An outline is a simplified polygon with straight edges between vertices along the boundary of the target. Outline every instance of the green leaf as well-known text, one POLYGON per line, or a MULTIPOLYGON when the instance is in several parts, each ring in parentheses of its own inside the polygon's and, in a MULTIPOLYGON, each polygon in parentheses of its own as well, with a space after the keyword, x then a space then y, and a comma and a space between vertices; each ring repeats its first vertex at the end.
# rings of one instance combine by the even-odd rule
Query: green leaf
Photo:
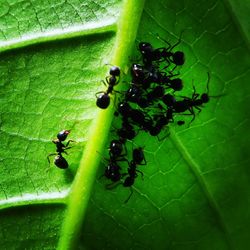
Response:
MULTIPOLYGON (((143 1, 120 0, 54 1, 13 1, 0 1, 0 51, 1 55, 0 64, 0 133, 1 137, 0 158, 1 181, 0 186, 0 231, 1 249, 56 249, 71 249, 76 246, 81 249, 223 249, 245 250, 249 248, 250 220, 249 154, 250 138, 248 131, 250 126, 249 101, 249 22, 243 10, 249 9, 249 5, 236 5, 234 1, 173 1, 147 0, 142 17, 143 1), (114 107, 102 112, 95 107, 95 93, 103 88, 101 81, 107 74, 108 68, 105 63, 120 65, 125 75, 128 70, 129 60, 139 55, 135 45, 140 41, 150 41, 156 46, 165 46, 156 37, 156 33, 173 44, 178 40, 182 30, 182 42, 177 48, 185 52, 186 61, 180 72, 185 85, 182 95, 192 95, 192 80, 199 94, 206 90, 207 72, 211 73, 210 93, 213 97, 191 125, 179 127, 171 126, 170 136, 161 142, 141 132, 133 144, 128 144, 129 155, 134 145, 145 146, 146 165, 139 168, 144 174, 144 181, 138 176, 133 188, 134 192, 128 203, 123 204, 131 191, 121 186, 111 190, 105 190, 106 179, 98 179, 103 173, 103 163, 98 169, 100 155, 104 155, 108 137, 113 138, 114 134, 108 134, 113 115, 114 107), (70 138, 76 141, 66 157, 70 167, 65 172, 51 165, 48 172, 47 154, 55 152, 55 146, 51 141, 61 129, 71 129, 70 138), (138 29, 136 43, 135 36, 138 29)), ((127 87, 121 78, 120 88, 127 87)), ((179 116, 188 122, 190 117, 179 116)))

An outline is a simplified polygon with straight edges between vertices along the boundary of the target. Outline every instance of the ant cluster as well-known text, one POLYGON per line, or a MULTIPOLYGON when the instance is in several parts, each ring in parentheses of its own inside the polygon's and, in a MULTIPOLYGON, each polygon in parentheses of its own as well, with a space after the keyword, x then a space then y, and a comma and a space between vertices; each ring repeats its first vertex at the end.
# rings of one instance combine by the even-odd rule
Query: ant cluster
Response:
MULTIPOLYGON (((102 109, 106 109, 110 103, 110 95, 115 92, 123 95, 116 107, 115 116, 121 118, 121 127, 115 129, 115 133, 118 138, 111 141, 109 147, 109 156, 104 173, 101 177, 105 177, 112 182, 105 187, 109 189, 121 184, 125 187, 130 187, 131 193, 125 202, 129 200, 133 192, 132 186, 139 172, 143 178, 143 174, 137 167, 141 165, 146 165, 146 160, 144 156, 143 147, 133 149, 131 162, 127 158, 127 154, 126 141, 131 141, 136 137, 139 131, 143 131, 151 135, 157 137, 160 142, 170 134, 166 133, 162 138, 160 135, 170 124, 175 122, 175 115, 189 115, 193 116, 191 122, 195 119, 196 114, 195 110, 201 112, 203 105, 209 101, 208 90, 210 76, 208 73, 207 92, 202 94, 197 94, 194 85, 192 97, 174 95, 183 89, 183 81, 178 77, 180 73, 174 73, 176 68, 183 65, 185 60, 184 52, 180 51, 173 52, 173 49, 180 43, 181 39, 172 46, 164 39, 160 38, 168 45, 167 47, 155 48, 148 42, 139 42, 139 49, 142 59, 142 63, 133 63, 131 66, 131 73, 132 79, 128 89, 123 94, 113 89, 119 83, 120 73, 120 68, 116 66, 111 67, 110 71, 110 75, 106 77, 106 82, 102 81, 108 87, 106 91, 96 93, 96 105, 102 109), (121 162, 126 162, 128 165, 127 172, 122 173, 121 162)), ((179 120, 176 125, 181 125, 185 124, 185 120, 179 120)))

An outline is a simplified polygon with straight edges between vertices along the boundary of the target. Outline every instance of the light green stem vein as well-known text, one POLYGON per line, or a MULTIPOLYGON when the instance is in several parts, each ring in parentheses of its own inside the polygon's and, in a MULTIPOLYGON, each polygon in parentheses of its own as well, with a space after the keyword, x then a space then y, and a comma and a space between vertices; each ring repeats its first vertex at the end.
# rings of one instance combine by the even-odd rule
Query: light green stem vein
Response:
POLYGON ((32 205, 59 204, 65 204, 66 202, 66 198, 69 191, 70 190, 65 190, 61 192, 44 193, 40 194, 24 194, 21 196, 9 198, 5 200, 1 200, 0 203, 0 210, 1 210, 13 207, 22 206, 32 205))
POLYGON ((233 244, 228 230, 220 211, 219 207, 217 203, 210 192, 206 182, 202 175, 203 174, 199 171, 199 167, 197 164, 193 159, 179 138, 173 130, 173 129, 169 128, 171 136, 170 137, 171 140, 177 149, 181 154, 183 158, 196 178, 197 181, 200 187, 208 201, 208 203, 218 223, 220 228, 224 234, 226 240, 228 244, 229 249, 233 249, 233 244))
MULTIPOLYGON (((79 169, 72 185, 71 191, 69 195, 68 206, 65 215, 65 219, 63 223, 58 245, 58 249, 63 250, 73 249, 76 247, 82 224, 84 220, 93 185, 96 177, 96 173, 100 162, 100 156, 97 152, 102 152, 106 142, 110 128, 114 110, 113 104, 106 110, 101 110, 90 129, 90 135, 80 163, 79 169)), ((136 35, 144 5, 144 0, 124 0, 121 14, 117 26, 117 36, 112 58, 110 61, 112 64, 120 66, 123 70, 128 63, 129 56, 133 47, 136 35)))
POLYGON ((109 19, 102 22, 92 23, 91 22, 86 24, 72 26, 68 28, 62 29, 55 29, 48 31, 37 33, 27 34, 22 37, 6 41, 0 41, 0 52, 4 52, 10 50, 17 49, 28 46, 41 43, 48 42, 63 40, 71 38, 78 37, 85 35, 88 35, 114 31, 116 30, 116 19, 109 19))

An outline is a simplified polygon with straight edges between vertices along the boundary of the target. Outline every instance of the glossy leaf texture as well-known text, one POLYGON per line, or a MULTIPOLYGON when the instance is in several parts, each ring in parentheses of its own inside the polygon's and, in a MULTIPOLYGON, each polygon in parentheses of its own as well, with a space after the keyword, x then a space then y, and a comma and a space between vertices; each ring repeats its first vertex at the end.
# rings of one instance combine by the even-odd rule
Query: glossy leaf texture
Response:
MULTIPOLYGON (((134 143, 128 145, 130 153, 134 145, 145 146, 146 166, 140 166, 144 176, 143 181, 138 175, 134 187, 134 193, 128 203, 123 203, 131 191, 121 186, 111 190, 105 190, 106 179, 97 179, 103 174, 104 164, 100 166, 79 241, 80 249, 214 249, 246 249, 250 244, 248 237, 250 233, 250 188, 249 151, 250 137, 247 131, 250 126, 249 115, 249 50, 246 20, 235 11, 232 2, 208 0, 202 1, 147 0, 138 31, 137 43, 143 40, 152 42, 156 46, 164 45, 156 37, 157 33, 172 43, 176 42, 183 30, 182 41, 178 48, 186 53, 186 64, 179 70, 185 85, 182 95, 192 95, 192 80, 199 94, 206 90, 207 72, 211 73, 210 92, 211 100, 190 126, 171 126, 170 136, 161 142, 141 132, 134 143)), ((65 219, 69 192, 86 146, 91 123, 100 113, 95 104, 95 93, 104 87, 100 81, 107 73, 106 63, 110 63, 116 37, 116 24, 122 8, 122 2, 117 0, 58 1, 51 2, 37 1, 1 1, 0 20, 0 96, 0 131, 1 135, 0 164, 1 179, 0 184, 0 236, 2 249, 55 249, 62 234, 62 224, 65 219), (55 152, 55 146, 51 141, 59 130, 71 129, 70 139, 76 140, 66 157, 71 166, 66 172, 51 165, 48 171, 47 154, 55 152)), ((136 46, 133 53, 126 58, 138 57, 136 46)), ((104 136, 101 128, 95 136, 104 136)), ((183 117, 188 122, 191 117, 183 117)), ((114 133, 110 133, 110 138, 114 138, 114 133)))
MULTIPOLYGON (((143 181, 139 173, 134 186, 134 192, 128 203, 123 204, 130 193, 129 189, 119 186, 111 190, 105 190, 105 186, 108 182, 104 180, 97 180, 82 233, 82 245, 89 249, 193 249, 247 249, 250 244, 249 237, 250 229, 249 224, 250 220, 249 211, 250 204, 249 181, 249 149, 250 137, 247 131, 250 125, 249 98, 249 53, 246 35, 240 28, 242 23, 247 22, 229 8, 229 2, 213 1, 146 1, 146 3, 138 33, 137 41, 149 41, 156 46, 161 47, 165 45, 155 37, 157 33, 173 44, 177 42, 183 30, 182 43, 175 49, 185 51, 186 63, 180 70, 180 76, 184 82, 184 89, 179 95, 192 96, 192 82, 198 93, 206 92, 207 72, 211 75, 209 94, 216 97, 211 97, 211 101, 205 106, 192 124, 179 127, 176 125, 170 126, 170 136, 161 142, 141 132, 134 145, 131 144, 127 147, 145 146, 147 165, 138 167, 144 174, 143 181)), ((188 123, 191 117, 177 116, 176 120, 184 119, 188 123)), ((136 48, 133 56, 139 55, 136 48)), ((100 171, 99 177, 103 172, 104 166, 100 171)), ((115 138, 115 134, 111 134, 110 138, 115 138)))
POLYGON ((50 2, 38 1, 1 1, 0 22, 1 35, 0 78, 0 115, 1 123, 0 173, 1 177, 0 186, 0 227, 1 249, 55 249, 58 243, 69 191, 85 147, 90 125, 99 111, 95 105, 95 93, 104 87, 100 81, 105 75, 107 71, 107 67, 115 38, 115 26, 119 15, 120 1, 109 1, 105 3, 101 1, 59 1, 50 2), (50 159, 50 167, 46 156, 55 152, 56 148, 52 141, 56 137, 57 133, 64 129, 70 129, 71 133, 68 138, 76 141, 65 157, 70 165, 69 169, 65 171, 55 167, 53 163, 54 155, 50 159))

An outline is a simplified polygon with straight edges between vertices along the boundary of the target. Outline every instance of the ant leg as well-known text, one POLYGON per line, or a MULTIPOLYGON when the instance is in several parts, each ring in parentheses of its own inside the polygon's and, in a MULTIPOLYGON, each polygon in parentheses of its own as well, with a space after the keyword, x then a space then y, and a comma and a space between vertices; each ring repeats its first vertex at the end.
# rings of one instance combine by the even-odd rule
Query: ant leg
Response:
POLYGON ((195 117, 195 113, 192 106, 191 108, 190 106, 189 112, 190 110, 191 115, 193 115, 193 117, 189 124, 190 127, 190 124, 194 121, 195 117))
POLYGON ((50 157, 55 155, 59 155, 56 153, 52 153, 47 156, 47 160, 48 160, 50 166, 50 157))
POLYGON ((49 170, 50 168, 50 157, 55 155, 59 155, 56 153, 52 153, 48 155, 47 158, 49 165, 45 170, 46 174, 49 170))
POLYGON ((118 76, 118 78, 115 84, 116 86, 120 81, 120 76, 118 76))
POLYGON ((143 156, 144 163, 140 163, 140 165, 146 165, 147 163, 146 159, 145 158, 144 153, 143 156))
POLYGON ((178 74, 173 74, 173 72, 171 71, 167 72, 171 75, 168 75, 169 79, 170 78, 180 75, 180 72, 176 73, 178 74))
POLYGON ((198 106, 194 106, 194 109, 195 107, 198 111, 198 114, 203 110, 199 107, 198 106))
POLYGON ((143 180, 144 178, 143 179, 144 175, 140 170, 136 170, 136 172, 139 172, 141 174, 142 178, 143 180))
POLYGON ((130 189, 131 192, 129 196, 124 202, 126 204, 129 200, 131 197, 133 193, 133 190, 131 186, 130 189))
POLYGON ((121 94, 123 94, 123 93, 117 90, 113 90, 113 92, 121 94))
POLYGON ((172 49, 176 47, 176 46, 180 44, 181 40, 181 38, 179 38, 178 42, 171 47, 170 50, 171 52, 172 50, 172 49))
POLYGON ((69 143, 72 142, 76 142, 73 140, 69 140, 66 144, 66 146, 64 147, 68 148, 69 143))
POLYGON ((183 29, 180 34, 180 36, 178 42, 172 46, 170 50, 171 50, 179 44, 180 44, 182 35, 184 31, 183 29))
POLYGON ((113 183, 108 184, 105 186, 107 190, 108 189, 113 189, 119 185, 123 183, 120 181, 118 181, 113 183))
POLYGON ((106 86, 110 85, 109 84, 108 78, 109 80, 110 78, 110 76, 106 76, 108 77, 105 77, 106 82, 103 80, 100 81, 106 86))
POLYGON ((177 67, 177 65, 175 65, 173 69, 170 71, 173 72, 177 67))
POLYGON ((193 100, 198 99, 196 98, 200 95, 196 93, 196 89, 193 83, 193 82, 192 80, 193 91, 192 98, 191 99, 193 100))
MULTIPOLYGON (((157 138, 160 143, 162 141, 170 135, 169 128, 166 135, 165 135, 161 138, 160 139, 158 135, 157 134, 157 138)), ((167 128, 168 128, 168 127, 167 126, 167 128)))
POLYGON ((155 34, 157 35, 157 39, 161 40, 167 44, 169 46, 166 48, 158 48, 160 49, 164 49, 169 50, 171 48, 171 44, 167 41, 161 37, 160 36, 159 34, 155 34))
MULTIPOLYGON (((167 65, 161 70, 163 70, 167 69, 170 65, 171 63, 168 58, 165 58, 165 60, 167 63, 167 65)), ((172 72, 171 71, 171 73, 172 73, 172 72)))
MULTIPOLYGON (((125 160, 128 164, 129 166, 129 161, 125 158, 124 158, 117 159, 118 162, 123 161, 124 162, 125 160)), ((124 154, 124 156, 125 156, 125 155, 124 154)))
POLYGON ((101 93, 105 94, 107 92, 103 91, 100 91, 95 94, 96 98, 98 98, 98 96, 97 95, 101 93))

